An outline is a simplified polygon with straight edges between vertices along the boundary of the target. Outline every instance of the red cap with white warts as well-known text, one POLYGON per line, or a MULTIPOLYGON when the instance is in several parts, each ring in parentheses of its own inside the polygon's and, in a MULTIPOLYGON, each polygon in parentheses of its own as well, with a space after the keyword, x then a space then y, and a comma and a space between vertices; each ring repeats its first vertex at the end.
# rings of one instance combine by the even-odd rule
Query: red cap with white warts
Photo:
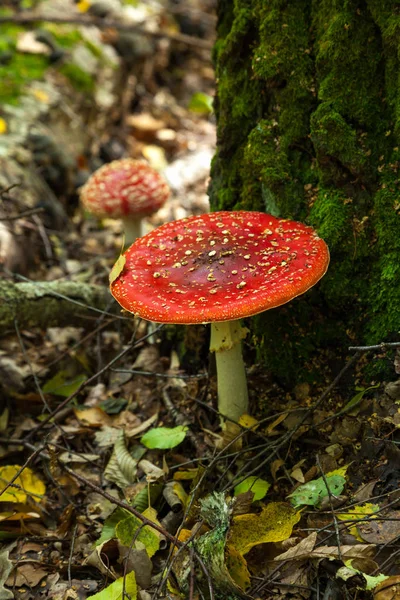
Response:
POLYGON ((99 216, 108 216, 116 218, 134 215, 138 217, 147 216, 157 211, 169 197, 169 186, 159 173, 143 161, 126 158, 106 164, 93 173, 81 190, 81 200, 85 208, 92 213, 99 216))
POLYGON ((112 294, 124 309, 150 321, 185 324, 232 320, 250 316, 281 305, 307 291, 325 274, 329 263, 329 251, 326 244, 310 226, 258 212, 219 212, 190 217, 163 225, 136 241, 119 260, 110 277, 112 294))

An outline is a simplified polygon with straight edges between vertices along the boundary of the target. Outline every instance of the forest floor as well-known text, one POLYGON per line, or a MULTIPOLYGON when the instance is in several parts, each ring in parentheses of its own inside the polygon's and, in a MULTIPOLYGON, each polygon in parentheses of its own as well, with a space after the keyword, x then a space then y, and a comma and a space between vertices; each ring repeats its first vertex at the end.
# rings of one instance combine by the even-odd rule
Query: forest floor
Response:
MULTIPOLYGON (((400 598, 400 461, 399 438, 400 359, 383 348, 348 353, 348 359, 334 367, 332 377, 320 385, 301 384, 289 391, 271 379, 262 365, 252 363, 254 354, 249 337, 245 343, 252 416, 243 416, 239 423, 228 422, 222 430, 216 406, 216 377, 208 352, 208 326, 163 326, 149 332, 148 324, 123 313, 112 300, 102 311, 85 314, 81 327, 13 328, 0 338, 0 382, 3 407, 0 416, 0 599, 47 600, 186 598, 190 600, 220 598, 364 599, 385 600, 400 598), (383 355, 392 363, 393 382, 365 381, 360 374, 365 363, 383 355)), ((124 135, 106 140, 113 153, 146 159, 165 175, 173 190, 167 205, 148 221, 148 230, 167 221, 209 211, 207 189, 210 162, 215 148, 215 121, 208 104, 213 91, 214 77, 209 53, 193 47, 165 67, 167 72, 148 82, 139 81, 124 126, 124 135)), ((108 275, 124 244, 120 221, 96 220, 81 210, 77 193, 68 199, 69 229, 50 232, 42 222, 38 246, 30 248, 31 260, 22 277, 36 281, 78 281, 108 287, 108 275)), ((23 231, 15 220, 6 224, 23 248, 23 231)), ((78 163, 83 175, 99 162, 97 156, 78 163)), ((20 218, 37 229, 41 213, 20 218)), ((6 192, 9 200, 18 188, 6 192)))

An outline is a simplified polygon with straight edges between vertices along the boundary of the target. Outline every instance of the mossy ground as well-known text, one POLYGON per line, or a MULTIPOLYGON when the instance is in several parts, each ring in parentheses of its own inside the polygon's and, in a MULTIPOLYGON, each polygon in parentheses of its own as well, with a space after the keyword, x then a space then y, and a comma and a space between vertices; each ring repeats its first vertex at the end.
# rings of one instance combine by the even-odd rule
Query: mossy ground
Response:
MULTIPOLYGON (((18 104, 18 100, 26 87, 30 82, 40 80, 44 75, 47 69, 51 68, 58 71, 69 80, 74 89, 82 93, 91 93, 95 87, 94 77, 75 64, 68 60, 68 53, 78 44, 82 44, 98 59, 103 60, 101 50, 95 44, 83 39, 78 29, 68 25, 57 25, 49 23, 42 23, 40 27, 51 35, 56 45, 67 52, 66 57, 54 64, 52 64, 47 55, 23 53, 16 50, 18 36, 25 31, 25 27, 9 23, 0 24, 0 98, 2 104, 18 104)), ((8 12, 0 9, 0 15, 7 16, 8 12)))
POLYGON ((263 357, 277 376, 286 381, 313 378, 315 359, 353 343, 379 343, 400 330, 400 194, 399 190, 400 96, 398 48, 400 40, 400 13, 396 0, 299 0, 289 3, 285 0, 219 0, 218 40, 214 50, 218 88, 215 106, 218 122, 218 149, 212 166, 211 202, 214 210, 235 209, 263 210, 279 216, 301 220, 314 226, 330 246, 331 268, 316 290, 284 307, 258 317, 254 331, 263 357))

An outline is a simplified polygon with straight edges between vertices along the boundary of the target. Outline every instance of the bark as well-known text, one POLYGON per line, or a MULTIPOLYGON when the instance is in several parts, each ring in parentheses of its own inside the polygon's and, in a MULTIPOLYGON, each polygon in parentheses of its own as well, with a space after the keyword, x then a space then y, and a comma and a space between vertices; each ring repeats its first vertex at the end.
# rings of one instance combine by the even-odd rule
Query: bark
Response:
POLYGON ((111 298, 108 289, 93 285, 65 281, 61 282, 32 282, 15 284, 9 281, 0 281, 0 335, 9 330, 13 330, 15 321, 17 321, 19 328, 39 327, 44 328, 52 326, 75 325, 83 326, 90 317, 90 325, 93 326, 93 319, 101 317, 98 311, 106 310, 111 298))
POLYGON ((357 343, 378 343, 390 339, 400 330, 400 195, 399 191, 400 137, 400 103, 398 2, 394 0, 270 0, 218 0, 218 38, 214 53, 218 86, 215 106, 218 124, 218 148, 213 164, 210 193, 213 210, 238 209, 259 210, 312 224, 328 244, 331 252, 331 265, 327 275, 313 290, 290 304, 266 313, 253 321, 261 353, 274 373, 284 380, 312 381, 338 350, 357 343))

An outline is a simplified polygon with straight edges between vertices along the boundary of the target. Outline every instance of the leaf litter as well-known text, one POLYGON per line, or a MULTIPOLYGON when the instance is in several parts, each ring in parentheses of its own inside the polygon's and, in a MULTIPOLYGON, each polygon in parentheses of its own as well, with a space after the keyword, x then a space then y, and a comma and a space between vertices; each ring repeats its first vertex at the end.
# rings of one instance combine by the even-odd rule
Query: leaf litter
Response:
MULTIPOLYGON (((264 410, 226 425, 222 431, 215 411, 216 383, 208 359, 205 327, 193 326, 185 334, 170 326, 150 331, 147 324, 108 306, 78 327, 54 327, 7 332, 0 340, 1 392, 8 404, 0 413, 0 523, 0 597, 21 600, 52 598, 56 600, 180 598, 316 598, 334 588, 345 598, 385 600, 396 597, 399 581, 397 557, 400 535, 399 403, 400 399, 399 352, 393 354, 393 379, 383 387, 363 377, 362 363, 375 357, 356 356, 345 363, 341 376, 327 375, 325 384, 299 384, 292 393, 269 381, 261 367, 253 364, 249 370, 250 395, 264 410)), ((152 57, 147 67, 147 78, 141 72, 124 124, 124 151, 163 169, 173 191, 170 201, 146 224, 149 229, 162 222, 208 211, 206 190, 210 160, 215 150, 215 127, 211 104, 213 81, 209 52, 196 47, 182 51, 179 66, 167 34, 185 25, 177 14, 165 10, 159 22, 142 2, 136 6, 155 29, 162 23, 171 71, 161 70, 152 57)), ((73 278, 105 287, 124 265, 117 259, 124 242, 120 223, 105 219, 100 223, 81 214, 75 193, 68 197, 71 228, 58 232, 40 222, 53 250, 52 261, 43 263, 43 246, 33 247, 34 263, 25 274, 34 281, 73 278)), ((69 176, 78 178, 94 168, 101 154, 111 161, 122 140, 118 122, 99 154, 77 158, 69 176)), ((213 2, 205 2, 191 26, 211 41, 214 24, 213 2)), ((13 253, 18 257, 11 233, 2 225, 2 239, 10 254, 3 263, 10 268, 13 253)))

